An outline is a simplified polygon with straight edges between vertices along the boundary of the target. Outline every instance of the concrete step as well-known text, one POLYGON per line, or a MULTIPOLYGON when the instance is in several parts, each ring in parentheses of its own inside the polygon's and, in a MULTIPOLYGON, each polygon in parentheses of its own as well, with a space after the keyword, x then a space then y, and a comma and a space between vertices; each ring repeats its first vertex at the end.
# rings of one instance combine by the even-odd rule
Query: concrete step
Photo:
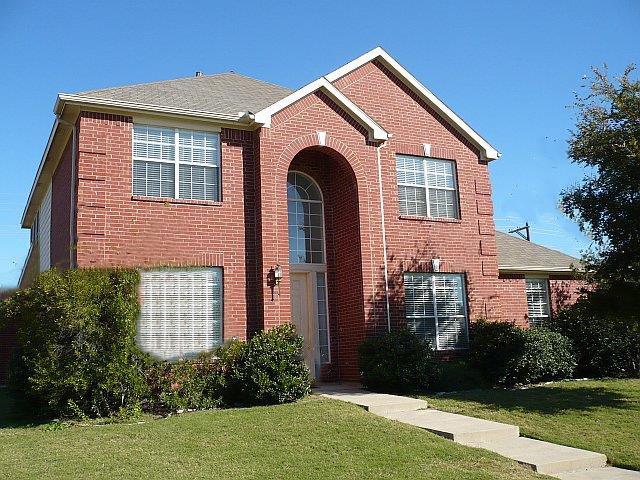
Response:
POLYGON ((605 467, 607 460, 606 456, 602 454, 585 450, 564 446, 528 438, 521 437, 513 439, 483 442, 466 442, 469 445, 487 449, 509 458, 513 459, 539 473, 552 475, 557 473, 584 469, 605 467))
POLYGON ((601 468, 596 468, 565 472, 560 473, 553 475, 562 480, 640 480, 640 472, 612 467, 603 467, 601 468))
POLYGON ((459 443, 474 443, 488 442, 506 439, 516 439, 519 435, 519 428, 516 426, 454 414, 432 409, 413 411, 391 412, 382 416, 422 428, 443 437, 459 443))
POLYGON ((337 400, 353 403, 362 407, 370 412, 378 415, 382 415, 395 412, 410 411, 427 408, 428 404, 423 400, 394 395, 373 393, 362 390, 348 389, 325 389, 319 388, 314 391, 323 396, 337 400))

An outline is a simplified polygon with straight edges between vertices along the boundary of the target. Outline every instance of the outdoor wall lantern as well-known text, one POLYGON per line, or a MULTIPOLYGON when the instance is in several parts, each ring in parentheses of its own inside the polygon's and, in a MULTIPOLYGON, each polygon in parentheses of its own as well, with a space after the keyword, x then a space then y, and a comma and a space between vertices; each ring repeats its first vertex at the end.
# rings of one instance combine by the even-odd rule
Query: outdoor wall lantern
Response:
POLYGON ((441 261, 440 258, 436 257, 435 257, 431 259, 432 267, 433 272, 439 272, 440 270, 441 261))
POLYGON ((274 269, 274 277, 276 285, 280 286, 279 285, 283 277, 283 271, 282 267, 278 264, 277 264, 274 269))

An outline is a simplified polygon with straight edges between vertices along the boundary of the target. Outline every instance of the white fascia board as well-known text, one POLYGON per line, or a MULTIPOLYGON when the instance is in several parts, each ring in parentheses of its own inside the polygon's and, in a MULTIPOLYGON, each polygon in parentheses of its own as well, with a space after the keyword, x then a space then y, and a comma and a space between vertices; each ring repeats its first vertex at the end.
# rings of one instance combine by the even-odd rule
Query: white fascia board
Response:
POLYGON ((538 266, 534 265, 530 266, 499 265, 498 265, 499 271, 506 272, 522 273, 523 272, 543 272, 572 273, 575 271, 571 268, 567 267, 558 267, 538 266))
POLYGON ((259 124, 266 128, 270 128, 273 115, 308 95, 320 90, 324 91, 329 97, 339 105, 364 127, 368 130, 370 139, 374 141, 383 141, 389 139, 389 134, 378 124, 353 102, 328 81, 325 77, 322 77, 297 90, 286 97, 255 114, 254 119, 255 123, 259 124))
POLYGON ((58 95, 54 109, 54 113, 60 113, 65 104, 86 105, 95 105, 114 108, 118 109, 140 111, 177 115, 235 122, 239 121, 240 115, 223 114, 212 112, 175 107, 162 106, 132 102, 112 100, 81 95, 62 93, 58 95))
POLYGON ((43 168, 47 158, 57 130, 60 123, 57 117, 56 118, 53 125, 43 154, 35 177, 28 198, 27 202, 25 206, 21 220, 21 224, 22 228, 29 228, 30 225, 25 224, 27 213, 31 204, 36 189, 42 173, 43 168))
POLYGON ((480 148, 483 158, 487 160, 499 159, 500 153, 475 131, 447 106, 383 49, 381 47, 377 47, 370 51, 332 72, 325 76, 329 82, 333 82, 371 61, 379 59, 398 77, 427 103, 446 118, 449 122, 468 138, 475 145, 480 148))

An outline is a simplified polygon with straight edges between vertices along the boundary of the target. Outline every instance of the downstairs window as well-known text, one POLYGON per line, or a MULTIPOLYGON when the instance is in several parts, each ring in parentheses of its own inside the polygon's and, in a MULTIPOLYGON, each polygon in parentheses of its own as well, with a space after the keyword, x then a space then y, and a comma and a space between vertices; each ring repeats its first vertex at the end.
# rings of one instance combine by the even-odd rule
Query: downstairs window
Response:
POLYGON ((404 273, 405 306, 407 326, 413 333, 429 341, 436 350, 447 350, 468 348, 468 327, 463 274, 404 273))
POLYGON ((138 327, 137 340, 141 349, 160 359, 171 360, 194 356, 222 344, 222 268, 201 268, 199 269, 169 269, 142 271, 140 286, 141 313, 138 327))
POLYGON ((526 291, 528 310, 528 321, 531 326, 543 324, 550 317, 548 282, 546 278, 526 278, 526 291))

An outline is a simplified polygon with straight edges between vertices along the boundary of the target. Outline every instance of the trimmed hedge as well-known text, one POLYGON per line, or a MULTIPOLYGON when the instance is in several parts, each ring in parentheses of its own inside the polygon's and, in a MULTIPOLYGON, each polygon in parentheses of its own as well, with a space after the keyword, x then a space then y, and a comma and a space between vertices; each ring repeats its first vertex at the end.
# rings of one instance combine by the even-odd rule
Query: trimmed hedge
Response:
POLYGON ((274 328, 266 332, 261 332, 246 342, 235 341, 219 349, 218 353, 224 369, 224 379, 225 383, 223 395, 224 403, 231 406, 246 406, 279 404, 292 402, 309 394, 311 387, 309 371, 304 362, 303 355, 303 338, 297 335, 295 325, 285 324, 274 328))
POLYGON ((439 375, 439 367, 434 350, 428 342, 420 338, 406 329, 401 329, 366 339, 362 342, 359 348, 359 364, 362 384, 367 388, 374 391, 400 393, 424 391, 430 389, 435 382, 439 375))
POLYGON ((482 371, 490 382, 507 386, 568 378, 572 376, 576 366, 575 356, 569 339, 558 333, 543 327, 536 327, 528 329, 522 329, 508 322, 493 322, 479 321, 471 324, 470 355, 471 363, 482 371))
POLYGON ((111 416, 129 407, 134 408, 149 394, 144 372, 150 359, 136 348, 135 337, 139 308, 137 298, 138 273, 134 270, 118 269, 87 269, 62 271, 53 269, 40 274, 31 287, 17 292, 3 303, 3 315, 18 326, 18 349, 11 365, 9 383, 30 401, 35 410, 45 415, 78 416, 111 416))

